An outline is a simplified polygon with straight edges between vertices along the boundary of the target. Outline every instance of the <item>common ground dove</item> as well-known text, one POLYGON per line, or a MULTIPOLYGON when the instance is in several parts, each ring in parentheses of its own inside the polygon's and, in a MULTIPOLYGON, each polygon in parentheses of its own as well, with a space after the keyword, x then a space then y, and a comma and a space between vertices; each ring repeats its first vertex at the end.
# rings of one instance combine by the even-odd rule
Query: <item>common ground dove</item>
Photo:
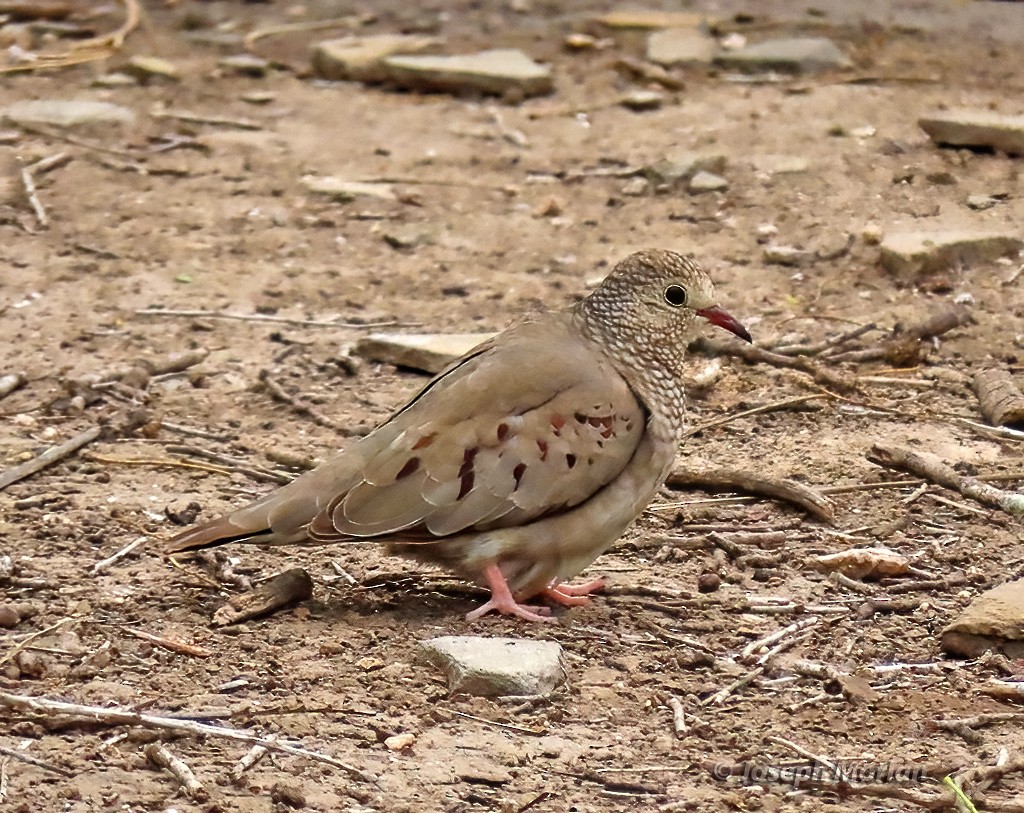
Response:
POLYGON ((394 552, 438 564, 490 589, 492 598, 467 616, 471 621, 493 610, 534 621, 551 620, 549 607, 521 604, 535 596, 564 605, 580 604, 602 581, 567 584, 617 539, 649 503, 669 472, 683 428, 684 398, 681 376, 686 346, 706 320, 750 341, 747 329, 717 305, 711 280, 695 262, 669 250, 646 250, 629 255, 587 298, 568 310, 548 313, 513 326, 451 364, 401 409, 365 437, 286 486, 245 507, 180 533, 170 541, 173 553, 237 542, 271 544, 381 541, 394 552))

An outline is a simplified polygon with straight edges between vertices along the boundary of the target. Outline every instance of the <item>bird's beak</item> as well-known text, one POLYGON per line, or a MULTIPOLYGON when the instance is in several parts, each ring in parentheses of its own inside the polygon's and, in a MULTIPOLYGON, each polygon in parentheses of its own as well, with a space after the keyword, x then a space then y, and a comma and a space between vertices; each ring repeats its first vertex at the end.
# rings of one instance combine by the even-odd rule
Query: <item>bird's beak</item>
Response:
POLYGON ((719 306, 715 306, 707 308, 700 309, 695 312, 713 324, 731 332, 748 343, 752 343, 752 338, 747 330, 740 322, 719 306))

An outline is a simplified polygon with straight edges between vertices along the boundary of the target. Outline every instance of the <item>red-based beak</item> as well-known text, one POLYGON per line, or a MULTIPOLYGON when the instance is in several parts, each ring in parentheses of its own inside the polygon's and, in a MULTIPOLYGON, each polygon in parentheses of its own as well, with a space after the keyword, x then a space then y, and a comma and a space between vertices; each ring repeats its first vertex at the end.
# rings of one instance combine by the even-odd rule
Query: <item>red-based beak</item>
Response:
POLYGON ((709 321, 713 324, 731 332, 748 343, 752 343, 752 339, 749 333, 741 323, 719 306, 706 308, 697 310, 696 313, 709 321))

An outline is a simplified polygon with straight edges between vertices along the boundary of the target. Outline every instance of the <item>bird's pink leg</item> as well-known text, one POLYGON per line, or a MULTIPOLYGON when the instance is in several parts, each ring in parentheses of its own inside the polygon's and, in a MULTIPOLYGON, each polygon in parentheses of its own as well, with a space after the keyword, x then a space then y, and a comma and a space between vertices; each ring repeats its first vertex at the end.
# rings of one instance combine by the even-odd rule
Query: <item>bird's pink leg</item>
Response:
POLYGON ((530 621, 543 622, 550 622, 555 620, 550 614, 550 610, 545 607, 531 607, 517 603, 512 595, 505 578, 497 564, 491 564, 484 569, 483 574, 491 591, 491 599, 475 610, 467 614, 466 619, 470 621, 476 620, 492 610, 505 614, 511 614, 530 621))
POLYGON ((594 591, 604 587, 605 583, 601 577, 579 585, 566 584, 555 579, 538 595, 565 606, 579 606, 587 603, 589 594, 594 591))

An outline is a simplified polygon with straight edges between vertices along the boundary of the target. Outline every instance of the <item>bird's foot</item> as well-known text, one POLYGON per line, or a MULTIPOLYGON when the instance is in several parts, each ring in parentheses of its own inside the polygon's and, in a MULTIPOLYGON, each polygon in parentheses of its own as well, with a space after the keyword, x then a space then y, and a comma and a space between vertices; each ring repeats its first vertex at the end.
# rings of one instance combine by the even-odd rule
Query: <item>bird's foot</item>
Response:
POLYGON ((599 578, 577 585, 563 583, 556 579, 551 582, 539 595, 553 602, 570 607, 583 605, 589 602, 589 594, 604 587, 605 583, 603 579, 599 578))
POLYGON ((518 603, 512 595, 504 576, 497 564, 493 564, 484 569, 483 574, 492 593, 491 599, 465 616, 468 621, 476 620, 493 610, 502 614, 514 615, 523 619, 536 622, 550 622, 556 620, 550 614, 550 608, 529 606, 518 603))

